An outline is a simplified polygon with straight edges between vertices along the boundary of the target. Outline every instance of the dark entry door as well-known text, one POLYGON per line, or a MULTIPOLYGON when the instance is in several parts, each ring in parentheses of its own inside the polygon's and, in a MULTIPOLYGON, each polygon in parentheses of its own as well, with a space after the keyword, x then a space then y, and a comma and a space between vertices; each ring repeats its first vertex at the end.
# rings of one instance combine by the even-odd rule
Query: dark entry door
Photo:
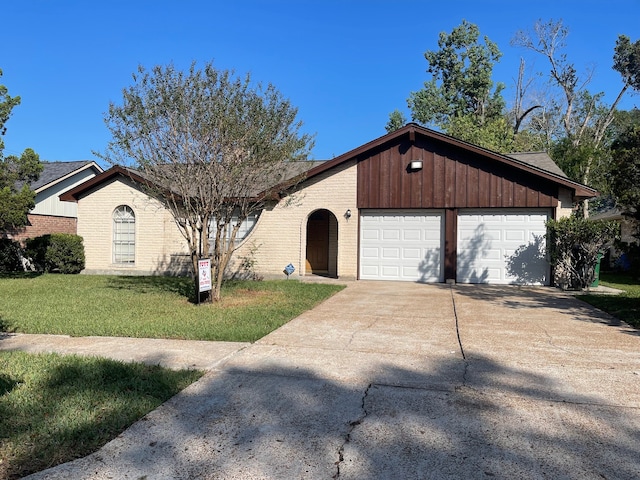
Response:
POLYGON ((307 224, 307 246, 306 250, 307 268, 307 273, 328 273, 329 253, 329 212, 326 210, 321 210, 313 213, 309 218, 307 224))

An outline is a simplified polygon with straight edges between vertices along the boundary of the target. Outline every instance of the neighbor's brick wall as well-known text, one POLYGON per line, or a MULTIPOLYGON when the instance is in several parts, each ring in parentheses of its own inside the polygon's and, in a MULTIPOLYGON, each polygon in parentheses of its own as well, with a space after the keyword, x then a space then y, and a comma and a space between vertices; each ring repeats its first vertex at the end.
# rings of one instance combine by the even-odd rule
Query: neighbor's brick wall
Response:
POLYGON ((176 273, 176 269, 183 268, 187 251, 185 242, 173 220, 172 215, 155 200, 151 199, 130 182, 123 178, 110 183, 82 198, 78 202, 78 234, 84 238, 87 273, 153 274, 176 273), (134 266, 126 266, 114 264, 112 255, 113 225, 112 214, 119 205, 126 205, 134 209, 136 241, 134 266))
MULTIPOLYGON (((239 247, 234 256, 235 263, 231 269, 237 269, 239 260, 250 253, 252 246, 256 247, 254 256, 256 273, 268 277, 278 276, 284 278, 283 269, 291 262, 296 268, 294 275, 306 275, 306 229, 308 216, 317 209, 325 209, 330 210, 337 219, 338 237, 336 276, 343 278, 356 278, 358 266, 358 212, 356 206, 357 170, 355 161, 350 161, 330 172, 326 172, 309 181, 296 193, 282 200, 276 205, 263 211, 255 227, 239 247), (349 208, 353 215, 348 221, 344 215, 349 208)), ((334 269, 330 259, 330 270, 334 269)), ((333 245, 330 252, 337 248, 333 245)))
POLYGON ((77 234, 77 218, 32 214, 28 214, 29 225, 11 234, 10 237, 15 240, 24 243, 27 239, 36 237, 47 234, 58 233, 77 234))

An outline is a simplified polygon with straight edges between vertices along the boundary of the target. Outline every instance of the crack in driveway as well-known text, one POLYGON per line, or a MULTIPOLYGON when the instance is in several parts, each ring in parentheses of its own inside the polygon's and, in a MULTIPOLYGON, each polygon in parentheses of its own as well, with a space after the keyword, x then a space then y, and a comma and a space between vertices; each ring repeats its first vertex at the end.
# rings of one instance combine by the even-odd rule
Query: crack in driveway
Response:
POLYGON ((460 351, 465 365, 462 378, 462 385, 466 387, 467 380, 467 376, 469 365, 464 349, 460 334, 459 322, 454 294, 453 283, 450 286, 451 299, 453 310, 455 325, 456 334, 460 351))
POLYGON ((355 420, 349 423, 349 427, 345 437, 344 441, 338 450, 338 461, 334 464, 336 464, 336 474, 331 478, 336 479, 340 478, 340 466, 344 460, 344 452, 345 446, 349 443, 351 439, 351 435, 355 428, 359 425, 365 420, 368 415, 368 412, 365 404, 370 390, 375 384, 369 384, 365 390, 362 397, 361 403, 362 415, 355 420))

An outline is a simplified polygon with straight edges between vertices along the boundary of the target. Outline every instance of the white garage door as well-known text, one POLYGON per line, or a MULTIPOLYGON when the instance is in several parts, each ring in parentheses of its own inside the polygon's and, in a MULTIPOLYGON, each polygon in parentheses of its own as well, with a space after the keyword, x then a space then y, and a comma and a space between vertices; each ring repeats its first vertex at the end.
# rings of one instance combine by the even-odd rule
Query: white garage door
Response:
POLYGON ((550 270, 544 250, 545 223, 551 213, 546 210, 496 210, 488 214, 486 209, 482 211, 466 210, 461 211, 458 217, 457 260, 457 281, 461 283, 522 284, 549 285, 550 270))
POLYGON ((444 234, 443 213, 439 211, 421 210, 366 210, 361 213, 360 222, 360 278, 374 280, 395 280, 421 282, 443 282, 443 252, 444 234))

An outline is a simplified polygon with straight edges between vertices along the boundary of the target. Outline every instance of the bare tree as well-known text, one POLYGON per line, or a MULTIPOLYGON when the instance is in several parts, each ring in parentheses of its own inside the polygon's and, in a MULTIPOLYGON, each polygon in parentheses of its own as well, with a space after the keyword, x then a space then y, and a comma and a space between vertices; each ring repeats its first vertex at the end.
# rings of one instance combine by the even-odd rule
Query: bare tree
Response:
MULTIPOLYGON (((607 106, 602 103, 603 93, 592 94, 586 89, 593 76, 593 71, 588 70, 582 78, 578 75, 577 70, 562 51, 565 47, 569 29, 560 21, 550 20, 546 22, 539 20, 534 26, 532 31, 518 31, 511 44, 529 49, 545 57, 550 65, 550 80, 562 91, 563 101, 558 107, 564 134, 574 148, 592 152, 585 157, 585 164, 580 177, 575 179, 586 184, 591 180, 592 167, 597 159, 595 154, 601 146, 608 128, 614 119, 614 114, 618 105, 625 93, 630 87, 637 90, 639 85, 638 70, 640 43, 632 44, 626 36, 619 36, 614 53, 614 69, 621 73, 623 86, 612 104, 607 106)), ((586 201, 584 213, 588 214, 586 201)))
POLYGON ((297 111, 273 86, 253 86, 249 75, 241 79, 230 71, 219 71, 209 62, 200 70, 193 63, 187 73, 179 71, 172 66, 157 66, 149 71, 140 66, 134 77, 134 85, 124 90, 122 106, 111 103, 104 120, 113 137, 102 157, 110 163, 132 167, 144 178, 147 191, 170 211, 189 248, 193 273, 197 274, 197 263, 200 256, 211 258, 213 285, 212 298, 218 301, 225 271, 235 248, 235 241, 242 222, 250 215, 259 211, 274 194, 271 188, 287 178, 289 162, 305 159, 312 145, 312 136, 300 133, 302 123, 296 119, 297 111))

